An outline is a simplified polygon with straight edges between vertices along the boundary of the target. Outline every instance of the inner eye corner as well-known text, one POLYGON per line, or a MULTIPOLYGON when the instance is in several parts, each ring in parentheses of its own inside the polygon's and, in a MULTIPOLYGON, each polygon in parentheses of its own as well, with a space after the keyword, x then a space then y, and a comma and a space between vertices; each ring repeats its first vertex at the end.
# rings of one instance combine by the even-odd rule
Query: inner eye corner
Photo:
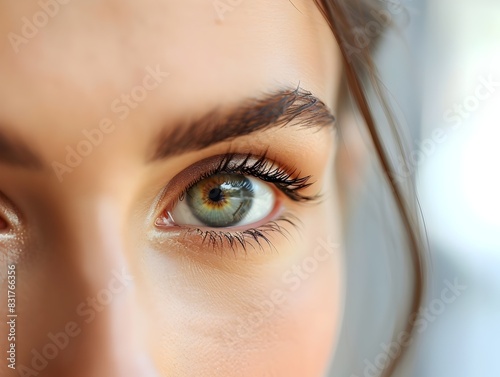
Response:
POLYGON ((10 226, 8 222, 2 217, 0 217, 0 232, 4 232, 10 229, 10 226))
POLYGON ((170 210, 167 208, 163 208, 156 217, 154 221, 154 226, 158 228, 170 228, 176 226, 176 225, 172 218, 171 213, 171 208, 170 210))

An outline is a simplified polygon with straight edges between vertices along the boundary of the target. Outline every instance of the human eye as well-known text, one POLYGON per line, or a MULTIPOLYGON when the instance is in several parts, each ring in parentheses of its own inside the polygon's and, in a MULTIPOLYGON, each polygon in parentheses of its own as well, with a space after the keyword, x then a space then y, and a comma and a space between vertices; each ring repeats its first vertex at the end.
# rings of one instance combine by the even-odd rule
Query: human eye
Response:
POLYGON ((262 241, 271 246, 268 236, 271 232, 286 232, 282 226, 284 222, 295 226, 298 219, 288 207, 287 202, 310 202, 316 199, 318 195, 306 195, 302 192, 312 185, 311 176, 303 176, 296 169, 283 167, 266 156, 242 155, 230 154, 216 157, 214 161, 205 164, 208 168, 203 168, 204 162, 193 170, 200 171, 182 190, 180 195, 166 206, 156 223, 158 227, 166 231, 173 229, 184 229, 186 233, 201 236, 200 241, 216 249, 228 247, 234 249, 238 247, 245 249, 256 244, 261 247, 262 241))

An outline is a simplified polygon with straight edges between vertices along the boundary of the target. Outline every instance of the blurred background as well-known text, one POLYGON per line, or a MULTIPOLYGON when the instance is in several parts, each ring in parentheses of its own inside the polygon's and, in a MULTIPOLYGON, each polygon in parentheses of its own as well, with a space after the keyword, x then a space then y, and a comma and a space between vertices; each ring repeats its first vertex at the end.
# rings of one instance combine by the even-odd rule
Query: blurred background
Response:
POLYGON ((404 117, 411 134, 410 166, 399 172, 402 177, 415 179, 430 246, 431 282, 427 305, 431 309, 426 328, 422 331, 415 351, 416 361, 412 369, 403 375, 415 377, 500 377, 500 18, 500 0, 442 0, 436 1, 414 0, 389 0, 390 3, 401 4, 405 12, 394 16, 397 29, 386 40, 380 52, 380 68, 383 72, 383 80, 404 117), (445 281, 458 282, 464 289, 455 301, 441 306, 432 300, 440 299, 442 291, 446 286, 445 281), (412 93, 407 90, 410 86, 417 89, 412 93), (402 48, 391 48, 396 42, 402 48))

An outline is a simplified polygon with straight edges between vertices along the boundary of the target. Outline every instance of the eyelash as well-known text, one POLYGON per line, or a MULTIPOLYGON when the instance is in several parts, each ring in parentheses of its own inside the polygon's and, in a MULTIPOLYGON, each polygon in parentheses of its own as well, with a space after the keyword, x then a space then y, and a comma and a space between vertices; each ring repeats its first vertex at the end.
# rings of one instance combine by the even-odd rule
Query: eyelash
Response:
POLYGON ((288 239, 287 235, 291 235, 289 231, 281 223, 287 223, 297 229, 301 220, 290 213, 286 213, 279 218, 262 225, 256 228, 252 228, 242 231, 231 231, 203 230, 199 228, 193 228, 187 229, 187 234, 194 233, 202 238, 202 244, 207 245, 214 251, 224 249, 225 243, 235 253, 240 246, 246 254, 249 245, 256 250, 255 244, 262 252, 264 248, 263 242, 276 251, 276 249, 268 237, 268 233, 278 232, 288 239))
MULTIPOLYGON (((186 187, 179 196, 178 200, 183 200, 190 189, 199 182, 207 178, 220 173, 250 175, 272 184, 290 199, 295 202, 314 202, 321 196, 317 195, 309 196, 300 192, 314 184, 311 180, 311 176, 301 176, 297 169, 289 171, 277 166, 275 162, 267 158, 267 152, 260 157, 252 154, 247 154, 242 159, 241 155, 233 154, 228 154, 224 156, 216 167, 204 173, 186 187)), ((215 250, 223 249, 225 244, 234 252, 240 247, 246 252, 249 246, 255 249, 254 242, 262 251, 264 247, 263 242, 275 250, 271 241, 268 237, 268 233, 278 232, 288 238, 289 232, 283 225, 288 224, 297 228, 301 221, 291 213, 286 212, 277 219, 255 228, 251 228, 241 231, 206 230, 198 228, 187 228, 187 234, 194 233, 202 238, 202 244, 206 244, 215 250)))
POLYGON ((203 174, 187 186, 180 195, 179 200, 183 200, 186 194, 194 185, 207 178, 220 173, 250 175, 266 182, 274 184, 275 186, 292 200, 296 202, 307 202, 317 200, 320 195, 307 196, 299 192, 311 186, 315 182, 310 182, 311 176, 300 177, 300 173, 297 173, 297 168, 288 173, 284 168, 274 167, 275 163, 268 159, 267 154, 257 157, 248 153, 237 165, 231 166, 232 163, 241 158, 235 154, 228 154, 222 158, 218 166, 203 174), (252 162, 249 161, 254 158, 258 158, 252 162))

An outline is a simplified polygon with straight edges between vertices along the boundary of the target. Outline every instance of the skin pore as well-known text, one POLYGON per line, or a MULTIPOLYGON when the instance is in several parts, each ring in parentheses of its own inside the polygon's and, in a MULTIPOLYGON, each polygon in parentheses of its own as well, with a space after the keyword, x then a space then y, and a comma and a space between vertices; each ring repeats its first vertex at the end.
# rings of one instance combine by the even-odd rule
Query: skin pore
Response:
MULTIPOLYGON (((334 161, 336 152, 334 125, 325 113, 337 104, 341 65, 331 31, 313 1, 244 1, 220 19, 211 0, 117 1, 74 1, 62 6, 36 36, 14 48, 6 37, 0 43, 0 234, 1 270, 7 271, 7 264, 17 264, 17 371, 3 369, 4 375, 67 376, 250 376, 321 376, 327 367, 340 328, 344 293, 339 207, 335 185, 334 161), (275 169, 312 184, 297 191, 302 196, 321 196, 314 200, 295 201, 273 183, 255 179, 275 193, 268 215, 249 224, 211 230, 188 224, 173 226, 168 218, 191 184, 214 171, 228 153, 237 163, 249 158, 247 166, 264 157, 269 171, 275 169), (103 138, 72 166, 68 166, 68 150, 74 150, 97 128, 103 138), (32 361, 62 331, 69 340, 46 364, 32 361), (275 119, 258 127, 250 121, 274 113, 275 119), (251 236, 247 229, 261 229, 267 238, 251 236), (221 234, 240 232, 242 242, 221 234), (287 108, 280 99, 295 98, 287 108), (292 109, 297 115, 281 121, 292 109)), ((30 18, 40 10, 36 2, 0 3, 0 34, 21 33, 22 17, 30 18)), ((9 348, 6 339, 1 340, 2 351, 9 348)), ((2 282, 2 297, 6 297, 6 281, 2 282)))

